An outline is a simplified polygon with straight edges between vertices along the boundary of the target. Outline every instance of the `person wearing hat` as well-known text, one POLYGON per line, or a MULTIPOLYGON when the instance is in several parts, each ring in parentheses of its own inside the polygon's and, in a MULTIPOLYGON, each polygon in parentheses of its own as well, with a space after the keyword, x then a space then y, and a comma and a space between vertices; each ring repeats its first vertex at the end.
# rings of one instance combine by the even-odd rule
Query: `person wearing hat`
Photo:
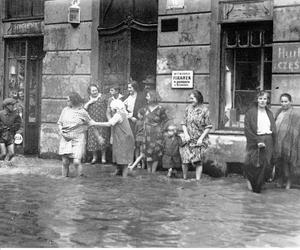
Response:
POLYGON ((126 178, 128 171, 128 165, 133 162, 134 152, 134 138, 130 126, 127 116, 126 109, 124 103, 120 100, 116 99, 111 102, 111 108, 114 115, 106 122, 96 122, 95 125, 105 127, 112 127, 112 138, 113 136, 112 145, 112 157, 113 162, 116 166, 116 170, 114 174, 117 175, 121 175, 126 178))
POLYGON ((15 111, 15 106, 16 100, 12 98, 6 98, 3 102, 3 110, 0 111, 0 150, 1 148, 0 159, 2 160, 4 159, 10 161, 14 155, 14 147, 15 139, 19 142, 21 139, 21 126, 22 120, 17 111, 16 109, 15 111))

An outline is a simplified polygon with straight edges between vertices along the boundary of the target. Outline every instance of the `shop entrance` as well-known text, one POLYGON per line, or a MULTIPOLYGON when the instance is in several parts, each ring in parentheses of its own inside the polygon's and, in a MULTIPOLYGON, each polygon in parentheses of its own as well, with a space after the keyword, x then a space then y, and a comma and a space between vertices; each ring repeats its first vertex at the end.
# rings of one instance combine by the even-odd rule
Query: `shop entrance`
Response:
POLYGON ((42 69, 43 45, 43 38, 32 38, 28 39, 6 39, 6 75, 4 89, 4 97, 11 97, 17 100, 16 107, 22 119, 23 133, 23 144, 17 149, 26 154, 34 154, 38 153, 39 132, 40 118, 40 92, 42 69))

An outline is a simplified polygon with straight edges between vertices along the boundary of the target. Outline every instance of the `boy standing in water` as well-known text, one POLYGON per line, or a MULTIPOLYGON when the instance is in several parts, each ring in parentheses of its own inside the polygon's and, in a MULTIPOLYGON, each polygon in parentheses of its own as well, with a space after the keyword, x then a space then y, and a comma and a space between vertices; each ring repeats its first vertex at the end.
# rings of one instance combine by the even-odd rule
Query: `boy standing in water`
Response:
POLYGON ((168 128, 167 135, 164 140, 163 151, 163 156, 162 160, 163 168, 167 168, 168 172, 167 176, 170 177, 174 174, 174 170, 180 168, 181 166, 181 159, 179 149, 182 144, 182 140, 180 136, 178 136, 177 131, 177 129, 175 125, 169 125, 168 128))
POLYGON ((16 102, 16 100, 12 98, 6 98, 3 102, 3 110, 0 111, 0 150, 1 148, 0 160, 6 159, 4 160, 10 161, 14 155, 15 151, 14 150, 14 144, 15 138, 19 140, 21 136, 20 130, 22 121, 20 116, 14 106, 16 102))

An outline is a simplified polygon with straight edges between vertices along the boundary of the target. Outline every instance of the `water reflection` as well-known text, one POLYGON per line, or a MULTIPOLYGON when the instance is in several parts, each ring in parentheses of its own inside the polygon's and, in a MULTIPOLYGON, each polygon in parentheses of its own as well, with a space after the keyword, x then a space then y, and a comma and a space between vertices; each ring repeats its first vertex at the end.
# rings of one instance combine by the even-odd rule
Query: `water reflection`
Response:
POLYGON ((59 178, 59 169, 42 174, 13 170, 0 171, 0 247, 7 247, 293 247, 300 246, 300 214, 297 212, 300 208, 299 190, 293 189, 287 191, 269 188, 261 194, 252 193, 247 191, 245 183, 241 176, 235 176, 219 179, 204 178, 200 183, 178 179, 168 179, 161 174, 151 175, 142 170, 135 172, 134 176, 126 179, 111 176, 113 168, 106 166, 93 166, 85 165, 87 178, 59 178))

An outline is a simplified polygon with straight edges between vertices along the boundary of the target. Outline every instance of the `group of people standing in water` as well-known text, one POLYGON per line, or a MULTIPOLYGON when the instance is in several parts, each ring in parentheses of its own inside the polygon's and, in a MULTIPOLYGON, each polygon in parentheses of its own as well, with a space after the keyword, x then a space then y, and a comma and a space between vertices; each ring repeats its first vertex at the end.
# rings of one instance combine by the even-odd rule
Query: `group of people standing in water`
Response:
MULTIPOLYGON (((125 98, 116 86, 110 88, 109 94, 100 93, 98 85, 92 83, 88 88, 89 99, 86 103, 77 92, 72 92, 68 97, 68 105, 63 110, 58 121, 61 138, 59 149, 59 153, 62 157, 62 176, 69 176, 69 167, 72 160, 77 175, 82 175, 81 163, 86 151, 90 151, 92 156, 91 165, 97 162, 106 163, 106 152, 109 146, 112 145, 112 161, 116 166, 115 175, 127 176, 128 170, 138 166, 146 168, 150 174, 156 172, 159 162, 168 170, 167 175, 171 178, 175 169, 182 168, 183 179, 187 179, 188 167, 194 167, 197 181, 201 178, 205 153, 209 145, 208 134, 212 127, 208 109, 203 103, 203 95, 197 90, 191 91, 189 98, 190 102, 186 107, 183 121, 179 127, 170 120, 164 107, 159 104, 160 98, 157 92, 152 89, 146 89, 138 92, 138 83, 132 80, 128 85, 128 94, 125 98), (101 155, 100 160, 97 155, 101 155)), ((244 173, 250 190, 259 193, 264 183, 274 178, 274 172, 279 185, 290 189, 292 176, 300 165, 300 115, 293 109, 291 96, 287 93, 280 95, 281 107, 274 117, 269 107, 269 92, 259 91, 254 105, 249 108, 245 115, 246 156, 244 167, 244 173)))
POLYGON ((150 88, 138 92, 138 83, 132 80, 128 85, 128 96, 121 95, 118 87, 114 86, 110 88, 109 94, 100 93, 98 85, 92 84, 88 87, 89 100, 85 103, 78 93, 73 92, 67 97, 68 105, 62 111, 58 123, 61 136, 59 148, 59 153, 62 157, 62 176, 69 176, 69 167, 72 160, 76 171, 76 175, 82 175, 82 168, 81 163, 87 149, 92 155, 91 165, 97 162, 106 163, 106 152, 110 143, 112 150, 112 161, 116 166, 115 175, 127 176, 128 169, 132 169, 136 166, 147 168, 148 172, 152 173, 156 172, 159 162, 162 162, 162 166, 168 170, 167 174, 170 178, 178 168, 182 168, 184 180, 186 179, 189 165, 195 167, 197 181, 201 178, 204 153, 208 146, 208 132, 212 128, 207 107, 203 103, 203 96, 198 90, 191 91, 190 98, 191 102, 186 108, 184 120, 181 126, 184 133, 179 137, 179 127, 170 120, 164 107, 159 104, 160 98, 157 92, 150 88), (102 157, 98 160, 99 150, 102 157))
POLYGON ((290 94, 286 93, 281 94, 280 99, 281 106, 274 116, 269 107, 270 100, 268 92, 260 91, 257 95, 257 99, 254 105, 246 112, 245 119, 245 134, 247 141, 246 149, 247 153, 244 170, 247 180, 248 188, 254 192, 260 193, 264 183, 276 179, 278 187, 284 187, 288 190, 291 186, 292 177, 299 172, 297 172, 300 167, 300 114, 292 107, 292 98, 290 94))

